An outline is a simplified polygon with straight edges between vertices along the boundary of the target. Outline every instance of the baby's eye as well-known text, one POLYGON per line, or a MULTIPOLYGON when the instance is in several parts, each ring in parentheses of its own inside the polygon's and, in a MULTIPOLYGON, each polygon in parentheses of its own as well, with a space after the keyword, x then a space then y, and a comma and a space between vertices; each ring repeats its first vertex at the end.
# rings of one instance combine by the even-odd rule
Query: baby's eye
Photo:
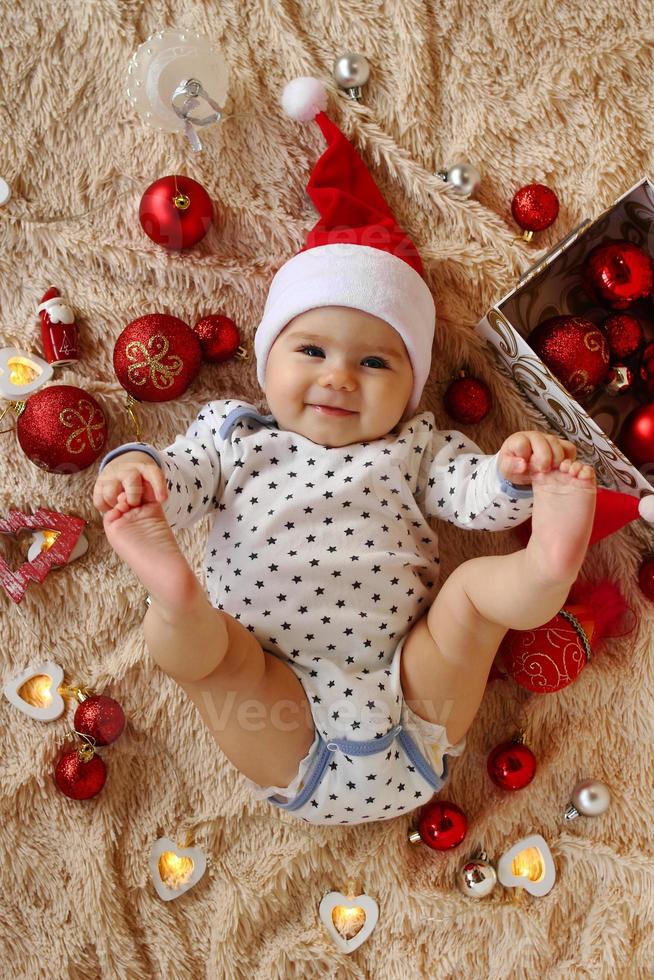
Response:
MULTIPOLYGON (((300 352, 305 353, 309 351, 319 351, 322 355, 323 353, 322 349, 316 346, 312 345, 307 345, 300 348, 300 352)), ((309 354, 308 356, 314 356, 309 354)))
POLYGON ((371 365, 373 367, 388 368, 388 364, 383 358, 377 357, 368 357, 363 360, 366 361, 374 361, 378 363, 371 365))

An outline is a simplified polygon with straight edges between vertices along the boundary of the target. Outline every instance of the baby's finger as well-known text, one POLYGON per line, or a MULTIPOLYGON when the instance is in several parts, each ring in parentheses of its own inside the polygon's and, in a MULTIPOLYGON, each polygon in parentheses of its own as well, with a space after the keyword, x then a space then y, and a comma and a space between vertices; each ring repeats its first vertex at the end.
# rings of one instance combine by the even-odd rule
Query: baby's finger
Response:
POLYGON ((163 472, 157 467, 148 466, 142 473, 144 498, 145 502, 158 502, 163 503, 166 499, 168 495, 168 491, 166 481, 163 472))
POLYGON ((143 490, 143 483, 141 473, 137 470, 132 470, 123 477, 123 486, 126 496, 127 502, 132 506, 136 506, 141 502, 143 490))
POLYGON ((97 484, 94 493, 94 501, 97 493, 99 508, 103 513, 110 509, 114 506, 121 484, 118 480, 107 477, 97 484))
POLYGON ((571 441, 567 440, 559 440, 560 446, 562 447, 564 454, 564 458, 572 460, 575 460, 577 455, 577 448, 571 441))
POLYGON ((544 433, 536 431, 530 433, 530 437, 533 454, 531 460, 531 468, 532 472, 549 472, 552 466, 553 458, 553 450, 550 442, 544 433))
POLYGON ((503 446, 504 450, 508 457, 518 457, 527 460, 530 458, 532 452, 530 439, 526 433, 518 432, 508 437, 503 446))
POLYGON ((550 446, 552 457, 552 468, 559 468, 560 465, 565 458, 564 449, 559 438, 553 435, 545 434, 550 446))

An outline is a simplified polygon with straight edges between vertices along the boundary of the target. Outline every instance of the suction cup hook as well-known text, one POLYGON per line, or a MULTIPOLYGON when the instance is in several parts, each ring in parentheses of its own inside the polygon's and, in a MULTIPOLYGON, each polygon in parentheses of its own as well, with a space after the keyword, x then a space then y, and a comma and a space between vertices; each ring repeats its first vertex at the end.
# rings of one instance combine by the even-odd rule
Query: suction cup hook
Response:
POLYGON ((227 65, 221 50, 208 39, 192 32, 168 30, 151 35, 134 53, 127 68, 127 95, 138 113, 146 123, 159 131, 172 132, 185 132, 194 151, 203 149, 195 128, 210 125, 220 120, 227 95, 228 83, 227 65), (201 104, 202 99, 214 111, 206 115, 191 115, 201 104))

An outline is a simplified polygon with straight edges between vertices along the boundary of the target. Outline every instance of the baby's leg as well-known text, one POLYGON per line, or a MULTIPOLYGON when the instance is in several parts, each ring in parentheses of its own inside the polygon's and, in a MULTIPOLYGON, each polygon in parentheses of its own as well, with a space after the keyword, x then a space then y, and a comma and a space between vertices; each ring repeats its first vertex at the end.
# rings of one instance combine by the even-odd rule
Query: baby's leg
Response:
POLYGON ((154 661, 179 684, 193 702, 223 753, 245 775, 258 784, 285 787, 293 780, 316 735, 310 708, 302 683, 288 665, 262 649, 254 636, 231 616, 212 607, 180 550, 158 502, 123 511, 118 506, 104 516, 105 533, 114 550, 129 564, 151 594, 151 603, 144 620, 145 642, 154 661))
POLYGON ((408 706, 421 718, 445 726, 452 745, 462 738, 477 713, 498 646, 508 629, 525 630, 544 624, 562 608, 583 563, 592 527, 596 493, 593 468, 566 459, 558 470, 535 475, 532 535, 526 548, 513 554, 472 559, 459 566, 445 582, 429 611, 414 627, 403 645, 400 664, 401 687, 408 706))

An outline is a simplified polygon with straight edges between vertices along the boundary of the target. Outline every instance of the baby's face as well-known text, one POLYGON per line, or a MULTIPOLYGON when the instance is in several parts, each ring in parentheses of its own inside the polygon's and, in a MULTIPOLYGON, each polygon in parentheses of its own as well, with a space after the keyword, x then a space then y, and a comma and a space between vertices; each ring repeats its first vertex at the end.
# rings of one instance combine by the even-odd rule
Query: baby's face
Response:
POLYGON ((370 314, 346 307, 332 306, 313 309, 294 318, 277 337, 270 351, 266 365, 265 392, 270 411, 281 428, 299 433, 315 443, 328 447, 337 447, 378 439, 390 432, 402 417, 413 388, 413 373, 409 357, 401 337, 387 322, 370 314), (347 414, 329 412, 320 406, 334 407, 348 410, 347 414))

